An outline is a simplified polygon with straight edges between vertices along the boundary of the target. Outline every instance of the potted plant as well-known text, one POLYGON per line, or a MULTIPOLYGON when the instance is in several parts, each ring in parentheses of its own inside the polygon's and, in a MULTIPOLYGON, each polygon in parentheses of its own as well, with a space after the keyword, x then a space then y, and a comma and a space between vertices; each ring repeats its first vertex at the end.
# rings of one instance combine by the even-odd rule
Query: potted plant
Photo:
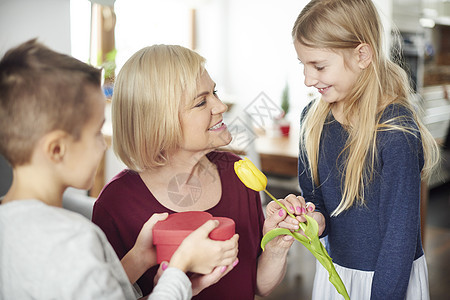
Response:
POLYGON ((290 106, 289 91, 289 87, 287 83, 286 84, 282 92, 281 101, 281 105, 282 113, 279 119, 279 125, 281 132, 282 136, 289 136, 290 127, 290 123, 286 117, 289 111, 290 106))
POLYGON ((111 99, 113 91, 113 85, 115 78, 115 74, 116 64, 115 60, 117 52, 117 51, 118 50, 114 49, 109 52, 105 54, 103 61, 102 62, 102 57, 98 56, 98 61, 102 63, 99 65, 103 68, 104 72, 104 79, 103 88, 105 95, 107 99, 111 99))

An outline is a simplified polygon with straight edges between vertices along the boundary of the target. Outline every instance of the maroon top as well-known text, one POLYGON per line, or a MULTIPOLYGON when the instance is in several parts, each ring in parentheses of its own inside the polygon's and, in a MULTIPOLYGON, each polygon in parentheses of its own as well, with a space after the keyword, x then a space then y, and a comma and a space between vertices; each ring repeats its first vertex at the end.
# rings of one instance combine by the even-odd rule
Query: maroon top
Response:
MULTIPOLYGON (((236 231, 239 235, 239 264, 217 283, 204 290, 192 299, 249 299, 253 300, 256 288, 256 281, 257 259, 261 251, 260 245, 264 220, 259 193, 246 188, 234 172, 234 162, 241 158, 231 153, 214 151, 207 155, 208 159, 217 166, 222 186, 222 195, 218 204, 206 211, 216 217, 227 217, 233 219, 236 224, 236 231)), ((93 222, 103 229, 109 241, 120 259, 131 249, 143 225, 152 214, 167 212, 171 214, 175 212, 160 204, 149 190, 136 172, 129 170, 123 170, 110 181, 103 189, 98 199, 95 203, 92 218, 93 222)), ((153 289, 153 279, 159 266, 155 266, 147 271, 137 282, 144 295, 148 295, 153 289)), ((168 193, 172 189, 169 184, 168 193)))

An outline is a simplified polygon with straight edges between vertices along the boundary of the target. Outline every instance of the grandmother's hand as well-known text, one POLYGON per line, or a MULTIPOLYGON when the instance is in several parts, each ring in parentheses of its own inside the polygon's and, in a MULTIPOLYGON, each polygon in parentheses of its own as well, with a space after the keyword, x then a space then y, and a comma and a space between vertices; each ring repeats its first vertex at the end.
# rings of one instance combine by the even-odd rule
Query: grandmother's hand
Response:
MULTIPOLYGON (((303 197, 291 194, 282 199, 278 200, 296 217, 295 219, 288 215, 275 201, 271 201, 266 208, 266 220, 264 224, 263 233, 264 234, 275 228, 286 228, 295 231, 299 229, 299 222, 305 222, 306 220, 302 215, 315 209, 314 204, 310 203, 306 203, 303 197)), ((289 248, 295 239, 291 236, 285 235, 287 236, 279 236, 268 243, 266 247, 289 248)))

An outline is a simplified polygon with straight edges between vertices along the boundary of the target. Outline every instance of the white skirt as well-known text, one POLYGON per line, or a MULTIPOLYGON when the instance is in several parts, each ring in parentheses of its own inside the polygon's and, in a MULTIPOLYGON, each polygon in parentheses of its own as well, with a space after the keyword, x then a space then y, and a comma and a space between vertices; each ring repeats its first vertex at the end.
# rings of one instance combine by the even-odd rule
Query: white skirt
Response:
MULTIPOLYGON (((334 264, 337 272, 341 278, 346 288, 351 300, 359 300, 370 299, 371 292, 372 280, 374 273, 373 271, 364 271, 347 268, 334 264)), ((423 256, 414 261, 412 268, 406 296, 405 300, 430 300, 429 293, 428 274, 425 256, 423 256)), ((316 260, 316 272, 315 276, 312 296, 312 300, 321 300, 325 299, 330 300, 340 300, 344 299, 343 296, 338 293, 333 285, 329 281, 329 275, 327 270, 316 260)))

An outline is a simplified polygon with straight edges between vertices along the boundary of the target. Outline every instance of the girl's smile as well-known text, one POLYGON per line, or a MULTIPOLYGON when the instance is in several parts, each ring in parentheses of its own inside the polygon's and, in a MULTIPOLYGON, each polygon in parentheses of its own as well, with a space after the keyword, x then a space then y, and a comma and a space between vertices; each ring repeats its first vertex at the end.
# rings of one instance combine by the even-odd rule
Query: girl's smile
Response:
POLYGON ((318 90, 320 94, 324 95, 331 87, 332 86, 330 86, 323 88, 319 88, 317 87, 318 90))

